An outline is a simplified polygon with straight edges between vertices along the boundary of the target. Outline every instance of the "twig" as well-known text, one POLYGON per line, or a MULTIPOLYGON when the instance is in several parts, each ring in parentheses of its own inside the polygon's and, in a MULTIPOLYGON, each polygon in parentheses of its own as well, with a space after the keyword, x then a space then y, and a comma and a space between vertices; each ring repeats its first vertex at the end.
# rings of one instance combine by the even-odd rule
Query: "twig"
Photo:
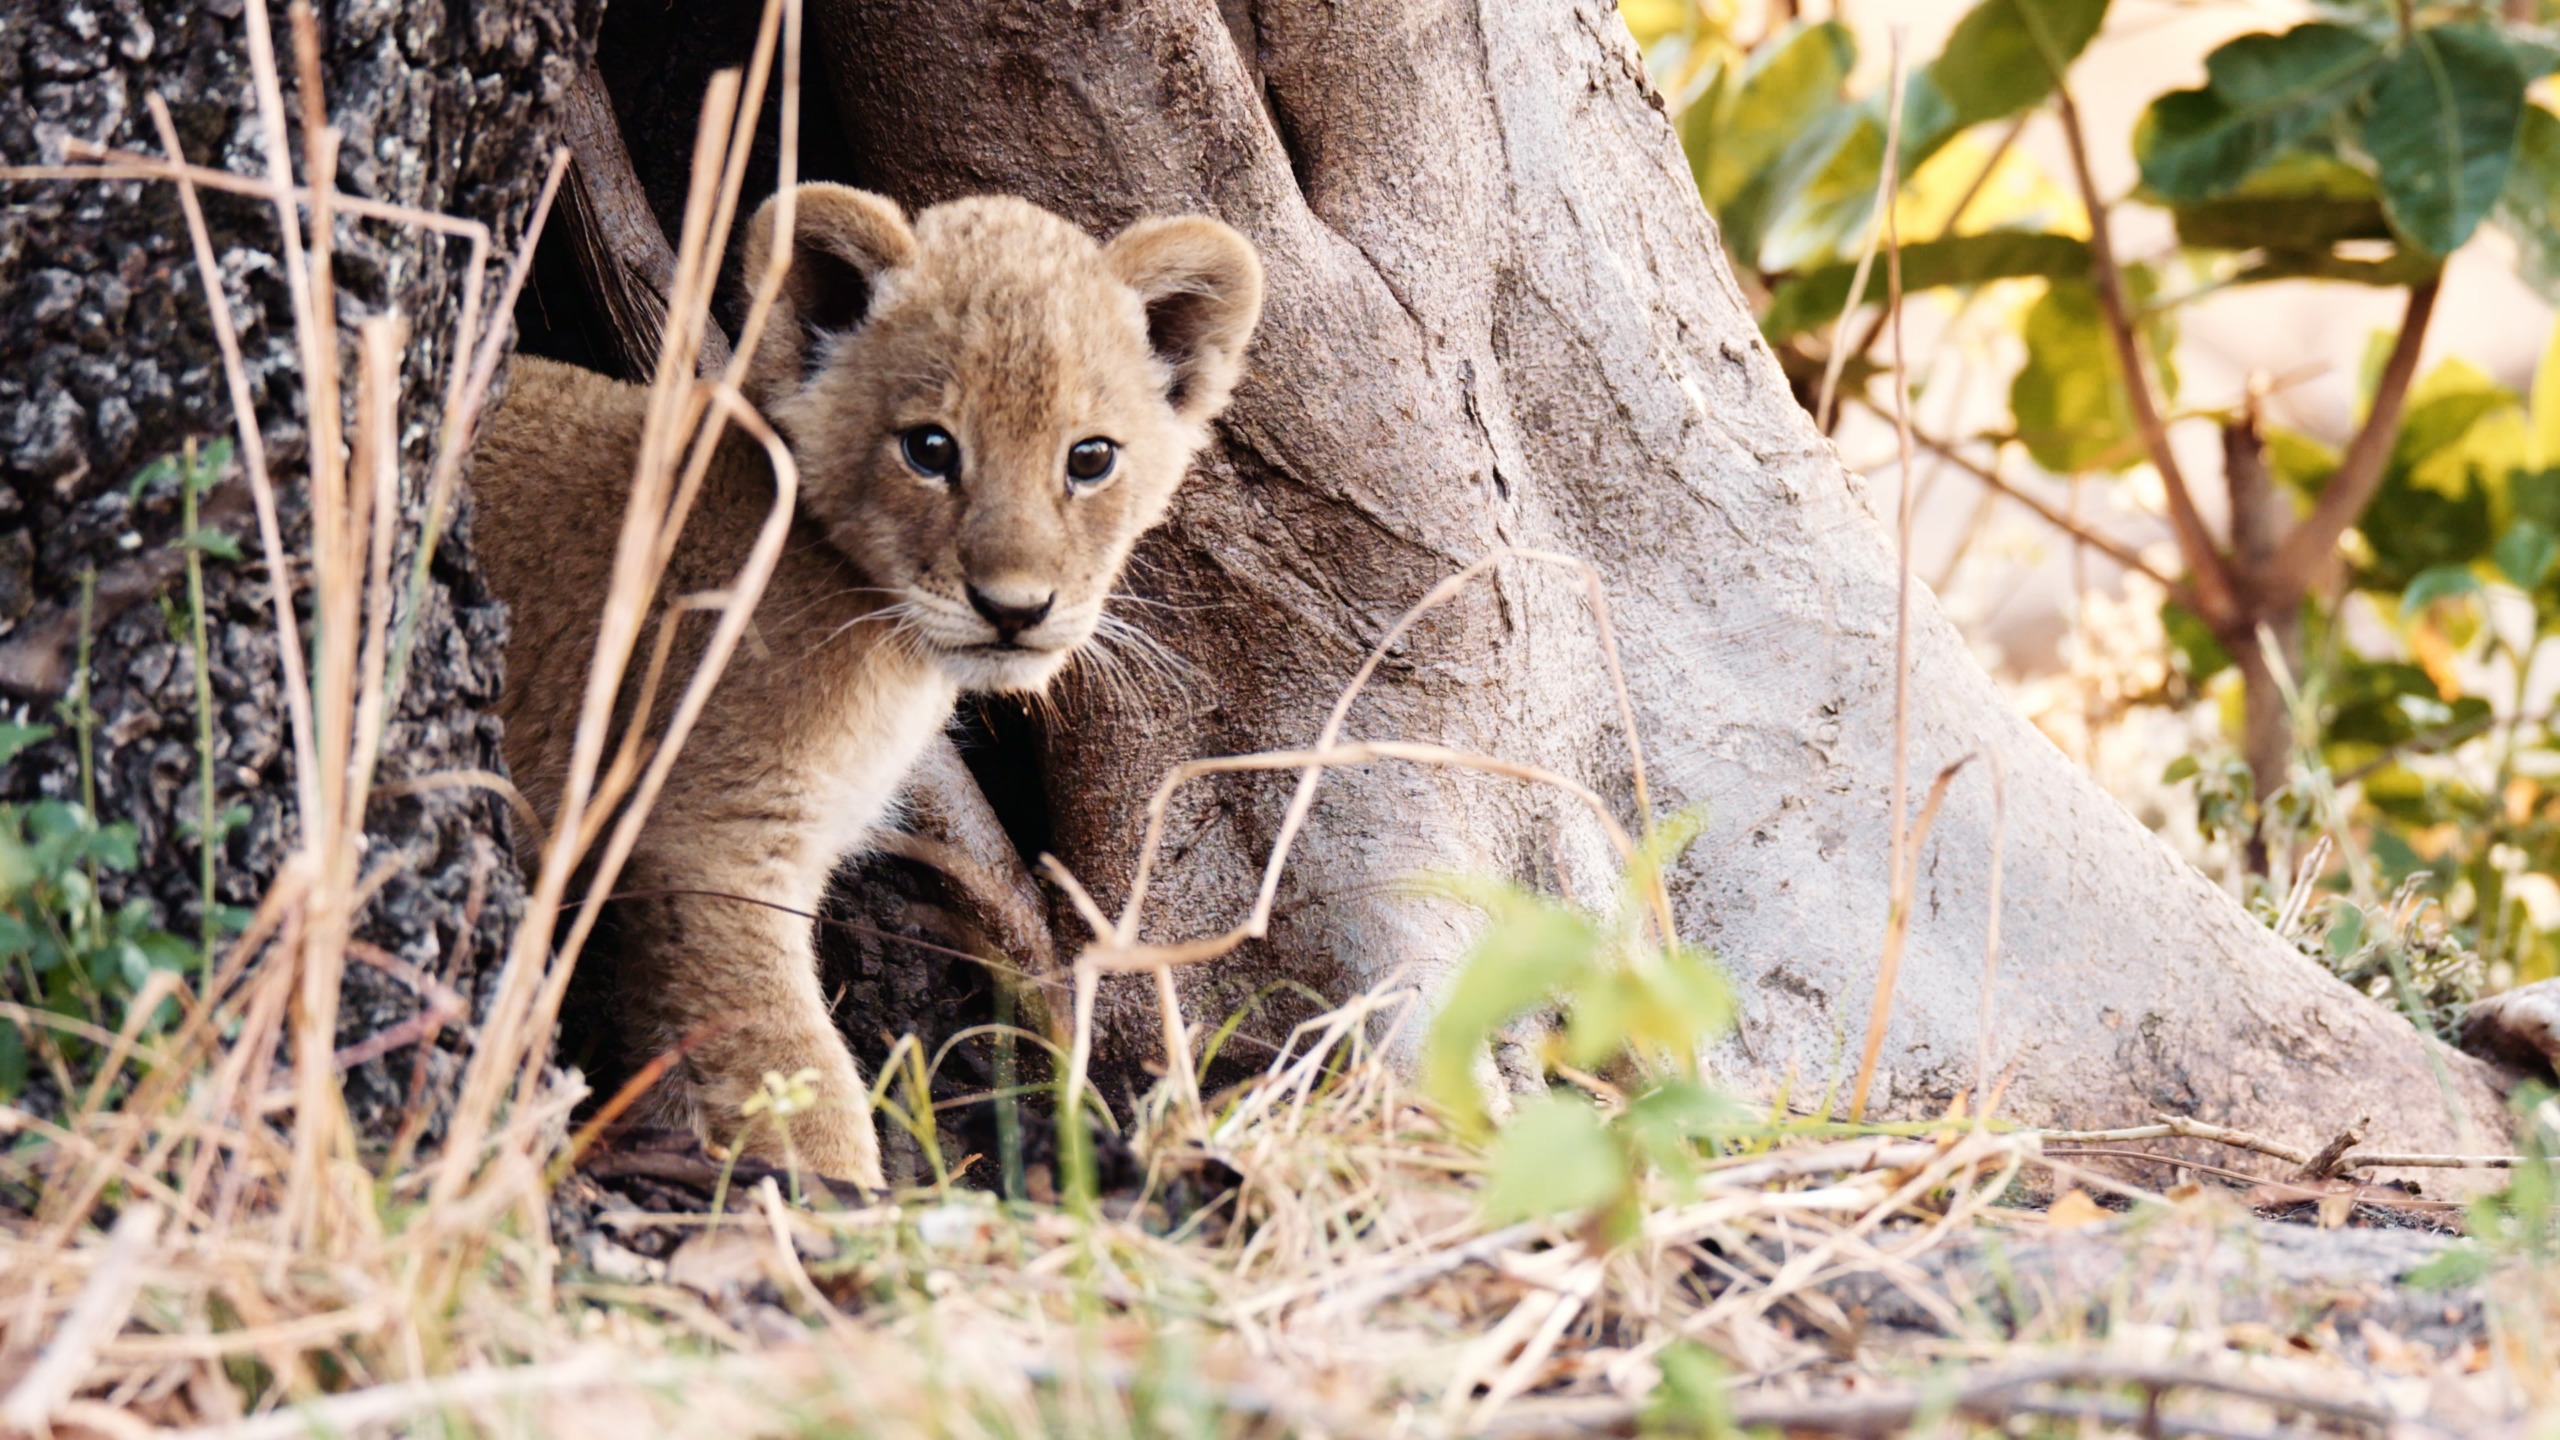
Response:
POLYGON ((1908 936, 1919 855, 1954 777, 1976 756, 1969 752, 1942 769, 1932 784, 1919 815, 1906 838, 1897 821, 1895 867, 1891 882, 1887 928, 1880 954, 1876 991, 1847 1116, 1853 1123, 1862 1120, 1891 1013, 1892 1000, 1908 936))
POLYGON ((2346 530, 2356 523, 2382 483, 2441 281, 2437 275, 2411 288, 2401 328, 2379 377, 2369 413, 2311 512, 2288 531, 2262 582, 2274 598, 2287 604, 2308 593, 2346 530))
POLYGON ((2051 525, 2110 558, 2123 567, 2151 579, 2187 608, 2194 609, 2195 597, 2185 581, 2162 573, 2129 547, 2093 529, 2001 476, 1995 470, 1963 455, 1954 445, 1915 429, 1918 444, 1949 461, 1994 491, 2023 505, 2051 525))
POLYGON ((1973 1109, 1977 1126, 1988 1122, 1995 1102, 1992 1060, 1996 1008, 1993 1000, 2000 958, 2002 893, 2007 820, 2005 763, 1996 748, 1986 748, 1984 753, 1991 770, 1993 808, 1986 902, 1986 932, 1977 1024, 1976 1082, 1973 1109))
MULTIPOLYGON (((1891 388, 1899 470, 1897 490, 1897 572, 1893 688, 1888 913, 1865 1044, 1848 1114, 1852 1121, 1862 1119, 1887 1026, 1909 924, 1913 879, 1911 857, 1919 846, 1909 827, 1909 716, 1911 653, 1911 599, 1916 510, 1916 480, 1904 338, 1901 258, 1896 207, 1888 204, 1884 216, 1888 283, 1887 314, 1892 321, 1891 388)), ((1888 177, 1896 172, 1903 90, 1902 30, 1893 30, 1889 119, 1883 166, 1888 177)), ((1961 758, 1940 773, 1920 825, 1925 830, 1951 778, 1964 762, 1961 758)))
MULTIPOLYGON (((1870 226, 1846 293, 1849 299, 1835 319, 1815 412, 1818 429, 1828 435, 1835 419, 1838 384, 1851 351, 1846 341, 1848 323, 1864 295, 1885 229, 1885 224, 1870 226)), ((1894 37, 1894 58, 1890 68, 1884 156, 1880 167, 1874 203, 1890 225, 1899 186, 1898 168, 1904 77, 1899 55, 1900 39, 1898 30, 1894 37)), ((1873 330, 1856 348, 1862 356, 1874 340, 1873 330)))
POLYGON ((2344 1130, 2311 1156, 2295 1179, 2307 1181, 2320 1181, 2332 1178, 2343 1168, 2340 1162, 2363 1138, 2362 1126, 2371 1123, 2368 1117, 2344 1130))
POLYGON ((2100 310, 2121 367, 2123 386, 2144 446, 2164 485, 2172 528, 2193 579, 2197 612, 2210 623, 2222 624, 2238 613, 2232 578, 2201 516, 2169 442, 2135 325, 2122 271, 2111 247, 2108 207, 2100 195, 2089 163, 2083 127, 2067 83, 2057 74, 2053 93, 2074 173, 2090 223, 2090 249, 2100 310))

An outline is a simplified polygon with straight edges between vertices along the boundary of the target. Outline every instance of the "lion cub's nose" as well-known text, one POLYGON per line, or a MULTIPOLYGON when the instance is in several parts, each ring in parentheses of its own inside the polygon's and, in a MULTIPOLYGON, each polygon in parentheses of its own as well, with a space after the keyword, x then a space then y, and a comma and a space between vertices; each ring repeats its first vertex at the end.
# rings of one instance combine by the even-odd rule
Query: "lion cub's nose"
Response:
POLYGON ((1039 624, 1049 614, 1055 599, 1055 591, 1039 593, 1035 600, 1029 587, 997 585, 985 590, 972 583, 966 589, 971 606, 995 628, 1003 641, 1011 642, 1021 633, 1039 624))

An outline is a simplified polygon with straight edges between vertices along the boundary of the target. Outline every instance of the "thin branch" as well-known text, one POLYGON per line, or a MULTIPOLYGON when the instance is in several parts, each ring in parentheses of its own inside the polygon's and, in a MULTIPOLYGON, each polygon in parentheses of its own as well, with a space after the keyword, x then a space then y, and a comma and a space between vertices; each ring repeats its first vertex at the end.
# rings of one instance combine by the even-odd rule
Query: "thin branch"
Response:
POLYGON ((2108 209, 2098 191, 2088 158, 2084 131, 2068 86, 2057 82, 2054 92, 2058 115, 2064 128, 2073 170, 2090 223, 2090 250, 2101 312, 2119 360, 2125 392, 2146 450, 2163 482, 2172 528, 2193 578, 2196 612, 2217 625, 2238 612, 2230 576, 2174 456, 2146 366, 2122 272, 2111 246, 2108 209))
POLYGON ((2381 485, 2441 282, 2439 275, 2412 288, 2400 331, 2382 370, 2368 417, 2311 512, 2287 534, 2263 581, 2269 596, 2291 604, 2308 592, 2345 531, 2359 519, 2381 485))
POLYGON ((1963 456, 1952 444, 1915 429, 1914 436, 1918 444, 1961 468, 1988 487, 2030 509, 2048 523, 2090 546, 2125 568, 2155 581, 2183 606, 2195 610, 2195 594, 2185 581, 2166 575, 2128 547, 2053 507, 2050 503, 2011 483, 1991 468, 1963 456))

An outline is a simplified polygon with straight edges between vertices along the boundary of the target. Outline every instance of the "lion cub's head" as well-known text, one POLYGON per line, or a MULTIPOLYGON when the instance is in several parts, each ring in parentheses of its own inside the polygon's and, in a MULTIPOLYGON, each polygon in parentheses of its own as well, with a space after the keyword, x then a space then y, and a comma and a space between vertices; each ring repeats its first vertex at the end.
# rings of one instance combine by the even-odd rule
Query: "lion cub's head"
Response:
MULTIPOLYGON (((839 185, 797 186, 794 254, 780 300, 750 366, 749 395, 785 432, 801 472, 803 510, 874 585, 894 595, 901 620, 966 689, 1019 690, 1040 687, 1094 631, 1109 591, 1138 536, 1158 520, 1237 379, 1262 298, 1261 266, 1250 244, 1228 226, 1201 216, 1142 220, 1106 243, 1017 198, 973 198, 931 207, 909 223, 890 200, 839 185)), ((747 277, 760 276, 773 240, 778 198, 755 217, 745 252, 747 277)))

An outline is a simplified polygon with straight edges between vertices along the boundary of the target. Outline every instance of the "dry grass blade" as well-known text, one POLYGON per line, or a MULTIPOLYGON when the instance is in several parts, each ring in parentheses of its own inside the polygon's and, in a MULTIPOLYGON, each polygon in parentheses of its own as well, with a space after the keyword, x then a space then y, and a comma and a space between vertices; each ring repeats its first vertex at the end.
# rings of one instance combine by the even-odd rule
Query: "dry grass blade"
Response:
POLYGON ((160 1230, 164 1213, 148 1203, 130 1206, 118 1220, 107 1241, 106 1253, 37 1361, 0 1403, 0 1424, 21 1433, 41 1433, 87 1375, 102 1344, 126 1323, 141 1287, 140 1265, 160 1230))

